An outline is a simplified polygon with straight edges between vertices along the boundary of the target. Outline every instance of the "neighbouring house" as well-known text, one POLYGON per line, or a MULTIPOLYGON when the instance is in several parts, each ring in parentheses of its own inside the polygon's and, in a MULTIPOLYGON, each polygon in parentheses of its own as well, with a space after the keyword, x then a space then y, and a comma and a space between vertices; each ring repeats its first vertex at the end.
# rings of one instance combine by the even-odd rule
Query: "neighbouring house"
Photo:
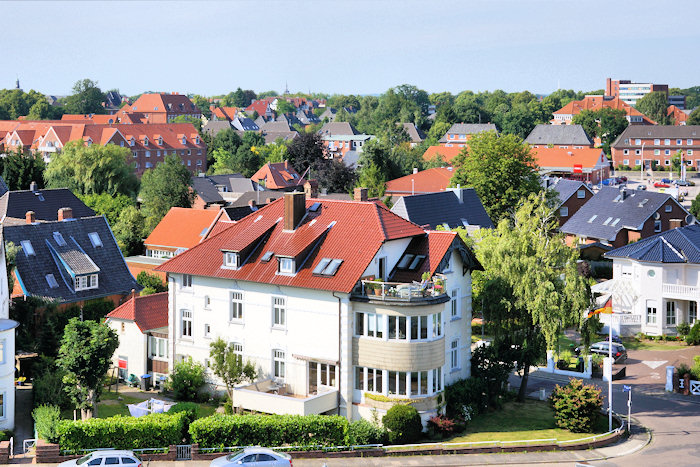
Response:
POLYGON ((453 173, 453 167, 441 167, 418 171, 414 168, 414 173, 386 182, 385 195, 395 197, 445 191, 450 184, 453 173))
MULTIPOLYGON (((320 121, 326 123, 335 121, 336 115, 339 109, 328 107, 327 106, 325 110, 319 117, 320 121)), ((349 114, 357 113, 357 109, 351 106, 349 107, 343 107, 343 110, 349 114)))
POLYGON ((283 142, 295 140, 299 135, 298 131, 272 131, 264 130, 260 132, 263 135, 266 145, 275 143, 281 140, 283 142))
POLYGON ((465 149, 459 146, 439 146, 431 146, 427 148, 423 155, 423 159, 427 162, 431 162, 437 157, 441 158, 445 164, 452 164, 452 162, 457 155, 465 149))
POLYGON ((426 135, 413 123, 397 123, 397 126, 400 126, 409 137, 409 142, 411 147, 414 147, 422 143, 426 139, 426 135))
MULTIPOLYGON (((202 126, 202 132, 207 134, 213 138, 220 132, 224 130, 233 129, 230 122, 226 120, 214 120, 212 119, 202 126)), ((242 131, 237 131, 238 135, 242 137, 242 131)))
POLYGON ((119 346, 113 354, 113 365, 118 368, 118 374, 121 379, 126 381, 133 374, 138 382, 144 374, 151 375, 151 384, 160 385, 169 372, 168 357, 170 348, 168 338, 168 291, 154 294, 142 296, 134 294, 128 300, 106 315, 106 322, 117 334, 119 338, 119 346))
POLYGON ((679 108, 674 105, 670 105, 667 109, 667 116, 672 117, 673 124, 678 126, 681 125, 685 125, 689 117, 693 110, 687 110, 679 108))
POLYGON ((555 125, 564 125, 573 123, 573 117, 577 115, 584 110, 593 111, 597 111, 603 108, 609 108, 615 110, 623 110, 630 125, 655 125, 656 123, 640 112, 635 108, 616 97, 597 95, 589 95, 580 100, 570 102, 560 109, 553 113, 553 119, 549 122, 555 125))
POLYGON ((656 125, 652 126, 628 126, 611 145, 612 160, 615 167, 622 166, 641 167, 643 162, 646 169, 656 166, 669 168, 673 157, 680 151, 683 156, 683 163, 690 167, 700 168, 700 125, 656 125))
POLYGON ((327 158, 340 160, 350 167, 356 165, 360 153, 362 153, 364 144, 375 136, 364 134, 360 134, 349 122, 328 122, 318 131, 325 149, 327 158))
POLYGON ((293 192, 277 200, 158 267, 169 276, 169 313, 170 365, 186 356, 206 364, 211 340, 221 337, 245 360, 249 360, 260 370, 255 381, 235 388, 234 405, 259 412, 289 414, 337 413, 352 420, 382 416, 395 400, 399 404, 409 398, 424 420, 438 413, 440 395, 445 385, 470 376, 471 316, 471 271, 482 268, 456 232, 426 231, 392 213, 382 203, 310 199, 302 192, 293 192))
POLYGON ((218 121, 222 120, 230 122, 237 116, 240 111, 237 107, 217 107, 212 105, 210 106, 211 116, 210 121, 218 121))
MULTIPOLYGON (((0 385, 0 430, 13 430, 15 425, 15 363, 15 330, 20 324, 16 321, 11 319, 9 314, 10 294, 8 287, 7 268, 0 268, 0 385)), ((0 261, 6 265, 5 248, 5 243, 2 232, 0 231, 0 261)))
POLYGON ((582 125, 563 125, 537 124, 524 141, 534 148, 545 147, 555 147, 563 149, 573 149, 594 148, 594 143, 586 133, 582 125))
POLYGON ((312 110, 299 109, 296 114, 297 119, 301 122, 302 125, 308 125, 317 124, 321 122, 320 118, 314 114, 312 110))
POLYGON ((594 196, 593 191, 584 183, 578 180, 573 180, 562 178, 546 179, 546 188, 553 190, 557 193, 557 212, 559 219, 559 227, 568 221, 568 219, 576 214, 580 208, 594 196))
POLYGON ((220 214, 220 210, 214 209, 199 209, 172 207, 144 241, 145 251, 145 256, 156 258, 171 258, 191 248, 199 243, 220 214))
POLYGON ((6 191, 0 198, 0 215, 3 225, 25 224, 29 222, 46 222, 62 220, 62 216, 68 213, 69 218, 95 217, 95 212, 87 206, 68 189, 38 189, 36 182, 31 182, 29 190, 6 191))
POLYGON ((244 193, 252 191, 263 191, 264 189, 257 183, 239 173, 231 174, 211 175, 199 174, 191 179, 191 186, 195 193, 195 199, 191 207, 197 209, 218 209, 236 200, 244 193))
POLYGON ((242 131, 259 131, 260 129, 253 120, 240 114, 231 120, 231 125, 235 130, 242 131))
POLYGON ((490 131, 499 132, 495 124, 488 123, 484 124, 473 124, 455 123, 438 142, 441 145, 448 147, 456 146, 461 148, 465 146, 472 135, 490 131))
POLYGON ((448 188, 444 191, 439 192, 404 196, 398 199, 392 207, 391 211, 403 218, 425 228, 436 229, 439 225, 451 230, 463 226, 469 233, 480 228, 493 228, 494 224, 488 215, 479 197, 473 188, 461 188, 448 188))
POLYGON ((664 232, 608 252, 605 256, 613 261, 613 279, 592 286, 592 291, 603 295, 603 300, 612 297, 613 317, 600 314, 601 320, 607 324, 612 319, 613 333, 630 336, 640 332, 651 335, 677 335, 677 324, 688 323, 692 326, 698 319, 698 303, 700 299, 700 225, 694 224, 664 232))
POLYGON ((155 123, 159 124, 170 123, 176 118, 180 116, 191 117, 197 119, 201 119, 201 110, 185 95, 179 94, 174 93, 150 93, 142 94, 133 104, 122 107, 115 115, 130 114, 138 114, 142 123, 155 123))
POLYGON ((16 257, 15 282, 12 297, 42 297, 56 302, 59 306, 80 305, 91 300, 104 299, 119 305, 124 297, 133 290, 140 291, 141 287, 130 273, 106 219, 102 216, 72 218, 69 207, 59 211, 59 220, 48 222, 35 222, 28 216, 27 223, 19 225, 3 225, 4 239, 22 248, 16 257))
POLYGON ((567 245, 583 248, 587 245, 595 243, 603 245, 609 249, 621 247, 631 242, 635 242, 661 232, 688 224, 693 220, 686 209, 674 198, 669 194, 623 188, 603 187, 574 214, 569 219, 560 229, 566 236, 567 245))
POLYGON ((274 117, 274 112, 270 105, 275 98, 267 98, 260 100, 255 100, 244 110, 250 115, 256 114, 259 116, 270 118, 274 117))
POLYGON ((610 163, 602 149, 586 147, 578 149, 571 148, 549 147, 536 147, 531 150, 539 169, 540 174, 567 178, 586 182, 594 185, 609 177, 610 171, 610 163))
POLYGON ((229 204, 224 208, 225 216, 220 217, 220 220, 229 221, 237 221, 265 206, 275 200, 283 196, 283 192, 268 190, 262 191, 248 192, 241 195, 236 201, 229 204))
POLYGON ((276 163, 267 163, 260 168, 250 179, 268 190, 277 190, 288 191, 303 187, 305 180, 299 175, 291 164, 285 160, 284 162, 276 163))

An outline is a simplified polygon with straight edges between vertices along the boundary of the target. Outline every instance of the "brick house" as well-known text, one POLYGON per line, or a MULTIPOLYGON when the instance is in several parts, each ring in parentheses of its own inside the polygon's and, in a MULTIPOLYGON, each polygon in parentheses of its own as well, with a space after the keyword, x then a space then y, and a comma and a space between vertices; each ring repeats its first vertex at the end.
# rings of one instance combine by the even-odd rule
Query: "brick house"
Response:
POLYGON ((441 146, 451 147, 456 146, 461 148, 465 146, 472 135, 488 131, 494 131, 498 133, 498 129, 495 125, 490 123, 484 124, 470 124, 458 123, 453 125, 438 142, 441 146))
POLYGON ((571 148, 549 147, 535 147, 531 151, 539 168, 540 173, 548 175, 583 181, 594 185, 609 177, 610 165, 605 153, 600 149, 585 147, 577 149, 571 148))
POLYGON ((682 152, 686 166, 700 168, 700 125, 657 125, 653 126, 628 126, 611 145, 612 160, 615 167, 621 166, 641 167, 643 160, 645 168, 651 168, 652 162, 659 166, 667 168, 671 167, 671 161, 678 151, 682 152))
POLYGON ((142 94, 133 104, 125 106, 117 112, 118 117, 125 114, 135 114, 139 116, 142 123, 152 123, 161 124, 170 123, 176 118, 180 116, 190 117, 200 119, 202 115, 200 109, 185 95, 178 94, 174 93, 150 93, 142 94))
POLYGON ((557 207, 557 212, 559 219, 559 226, 561 226, 577 213, 580 208, 594 196, 593 192, 587 185, 580 181, 559 178, 553 180, 551 184, 548 184, 547 188, 556 191, 559 203, 557 207))

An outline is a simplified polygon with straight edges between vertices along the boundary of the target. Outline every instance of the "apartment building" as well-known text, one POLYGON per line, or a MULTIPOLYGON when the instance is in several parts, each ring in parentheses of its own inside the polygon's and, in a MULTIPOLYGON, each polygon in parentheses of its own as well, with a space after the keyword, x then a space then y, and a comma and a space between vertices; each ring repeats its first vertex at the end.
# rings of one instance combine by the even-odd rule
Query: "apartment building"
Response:
POLYGON ((633 82, 629 80, 614 80, 607 77, 606 82, 605 95, 619 98, 626 103, 632 106, 636 106, 637 102, 647 94, 654 92, 663 92, 667 97, 669 105, 674 105, 680 109, 685 109, 685 96, 679 95, 669 95, 669 88, 667 84, 641 83, 633 82))
POLYGON ((667 168, 671 167, 671 160, 679 151, 682 155, 684 164, 688 167, 700 168, 700 125, 656 125, 652 126, 628 126, 613 143, 611 147, 612 160, 615 167, 620 166, 641 167, 643 162, 645 168, 650 168, 654 165, 667 168))
POLYGON ((484 124, 470 124, 458 123, 453 125, 438 142, 441 145, 447 147, 458 147, 463 148, 471 137, 472 135, 488 131, 494 131, 498 133, 498 129, 495 125, 490 123, 484 124))

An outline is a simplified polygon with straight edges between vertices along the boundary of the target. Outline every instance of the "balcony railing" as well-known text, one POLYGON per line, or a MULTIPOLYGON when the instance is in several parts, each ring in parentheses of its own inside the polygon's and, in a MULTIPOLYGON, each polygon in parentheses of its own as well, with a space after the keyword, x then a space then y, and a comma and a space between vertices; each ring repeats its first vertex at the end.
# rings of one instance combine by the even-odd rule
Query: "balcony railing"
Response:
POLYGON ((662 289, 664 295, 669 295, 677 297, 700 298, 700 287, 694 286, 683 285, 675 284, 664 284, 662 289))
POLYGON ((433 279, 420 282, 407 283, 395 282, 384 282, 372 280, 361 280, 356 287, 354 291, 355 296, 365 297, 371 300, 379 300, 404 302, 421 301, 445 295, 445 283, 444 279, 433 279))
POLYGON ((266 380, 235 389, 233 403, 237 407, 242 407, 243 409, 266 413, 305 415, 320 414, 337 408, 337 389, 328 387, 320 388, 317 394, 307 395, 300 395, 289 392, 288 386, 284 384, 279 384, 272 380, 266 380))

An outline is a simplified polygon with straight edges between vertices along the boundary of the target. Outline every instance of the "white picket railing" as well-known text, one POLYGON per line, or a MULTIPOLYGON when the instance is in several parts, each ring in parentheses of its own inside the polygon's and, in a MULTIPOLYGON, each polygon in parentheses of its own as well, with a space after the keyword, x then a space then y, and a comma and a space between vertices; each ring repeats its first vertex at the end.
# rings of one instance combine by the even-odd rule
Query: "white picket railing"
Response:
POLYGON ((664 283, 662 289, 664 294, 669 295, 689 297, 700 297, 700 287, 676 284, 668 284, 664 283))

